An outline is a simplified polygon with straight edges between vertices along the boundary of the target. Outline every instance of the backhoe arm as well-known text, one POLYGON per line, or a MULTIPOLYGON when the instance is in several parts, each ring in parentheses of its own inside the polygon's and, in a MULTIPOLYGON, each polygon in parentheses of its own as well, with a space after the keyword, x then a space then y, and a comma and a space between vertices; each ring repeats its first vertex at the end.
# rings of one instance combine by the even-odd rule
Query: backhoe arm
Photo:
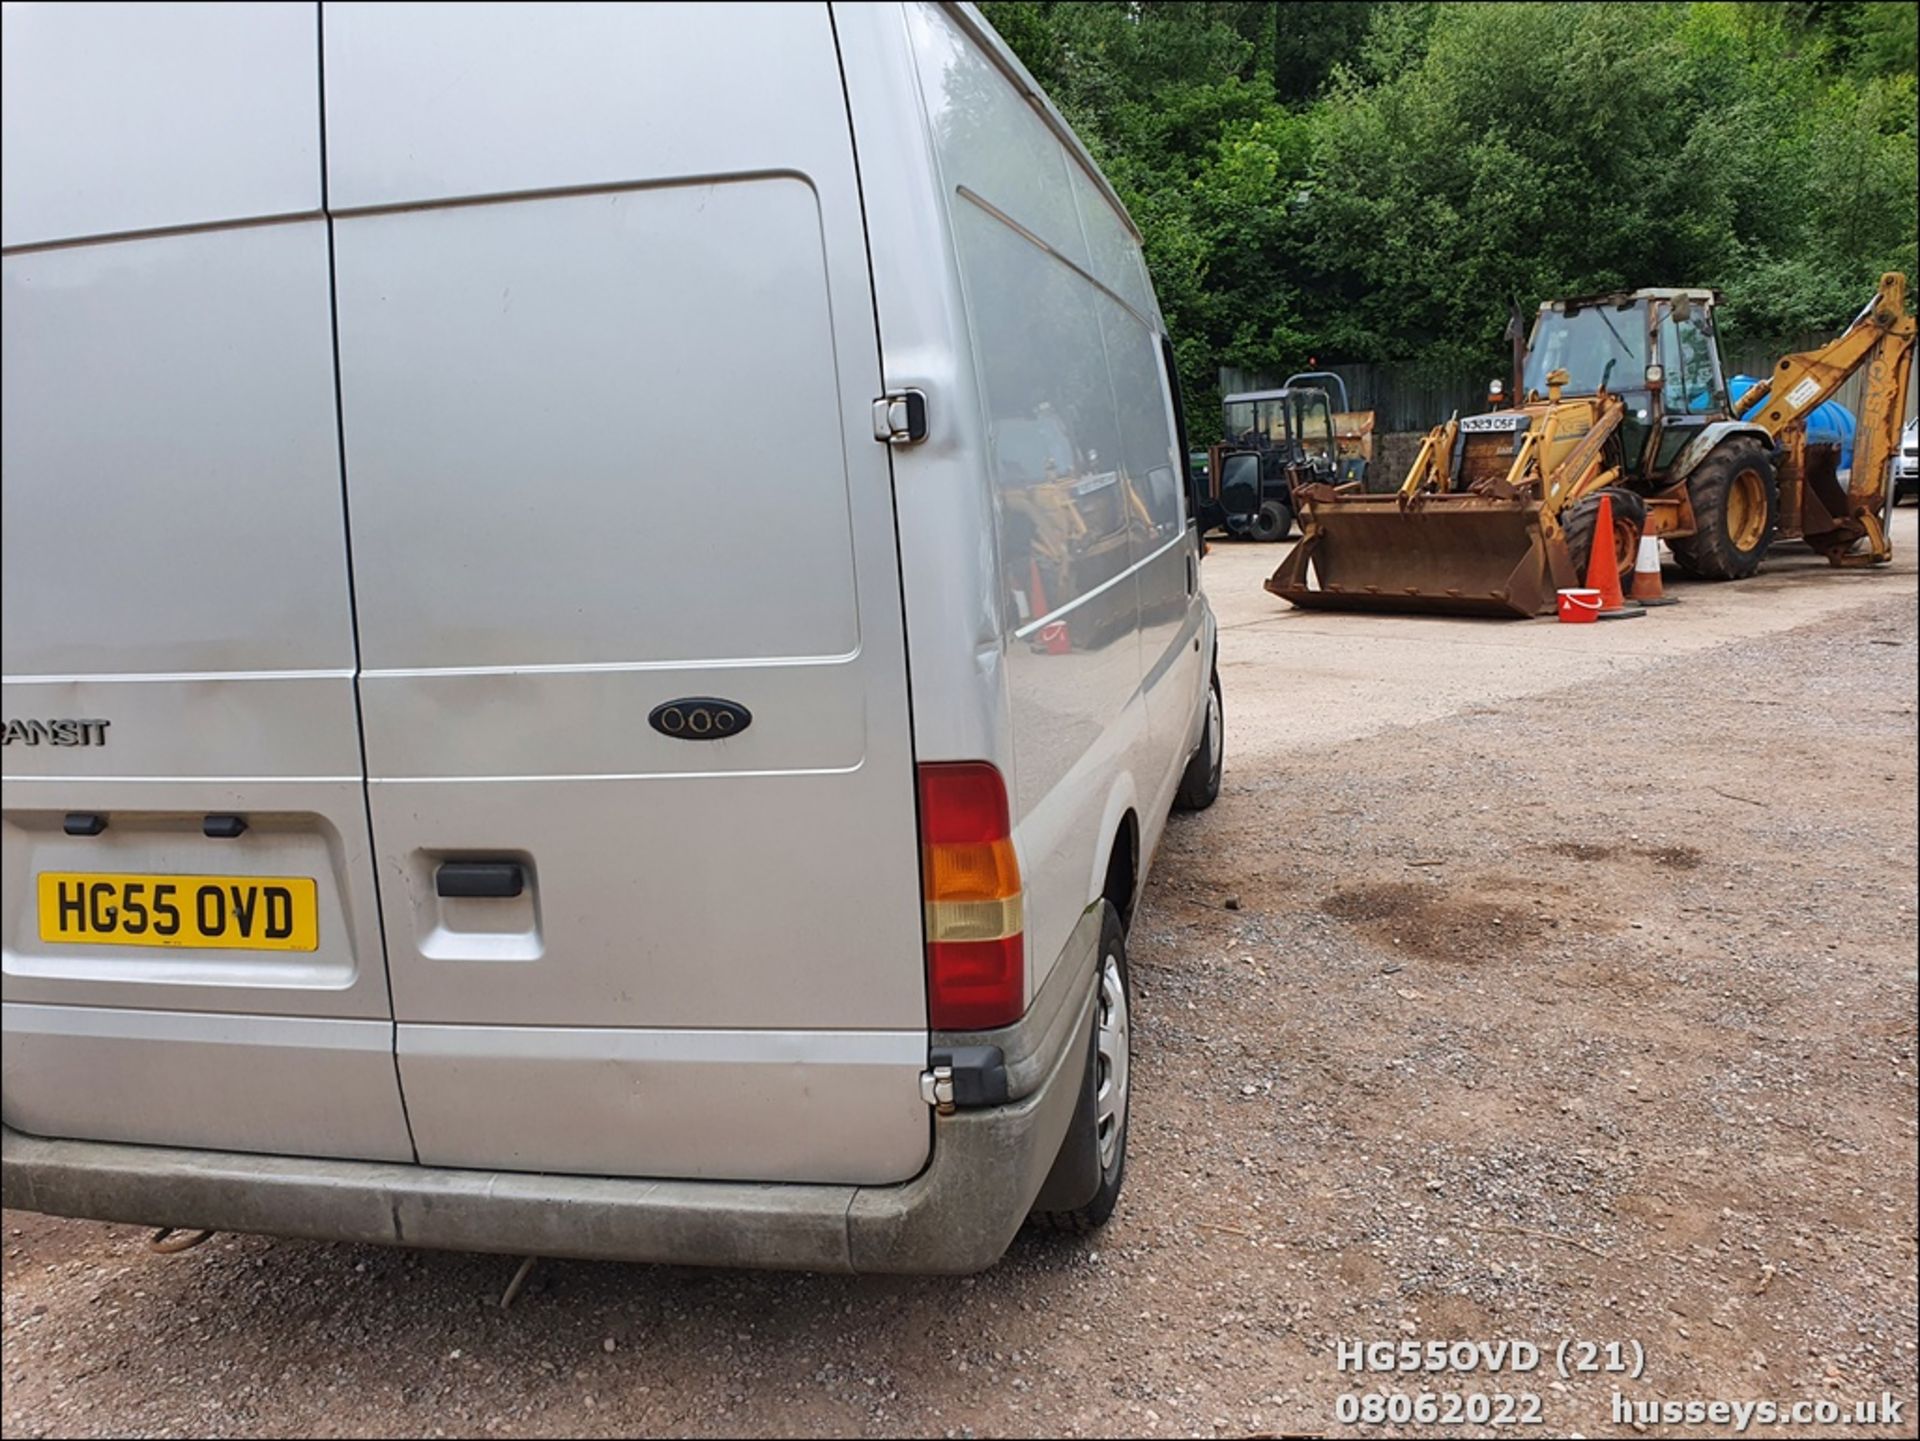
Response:
POLYGON ((1863 534, 1869 541, 1869 558, 1878 563, 1891 557, 1891 547, 1882 510, 1886 471, 1898 443, 1916 339, 1916 319, 1905 310, 1906 276, 1887 272, 1873 298, 1843 334, 1822 349, 1783 356, 1770 375, 1744 397, 1740 408, 1775 440, 1798 425, 1857 371, 1866 370, 1847 499, 1849 513, 1827 551, 1837 563, 1863 534))
POLYGON ((1560 533, 1559 517, 1564 510, 1617 479, 1618 470, 1604 465, 1604 449, 1624 420, 1624 404, 1618 397, 1609 395, 1586 434, 1552 471, 1542 476, 1543 523, 1554 533, 1560 533))
POLYGON ((1406 501, 1426 491, 1445 492, 1451 489, 1451 467, 1454 444, 1460 428, 1457 413, 1446 422, 1432 430, 1425 439, 1398 492, 1406 501))

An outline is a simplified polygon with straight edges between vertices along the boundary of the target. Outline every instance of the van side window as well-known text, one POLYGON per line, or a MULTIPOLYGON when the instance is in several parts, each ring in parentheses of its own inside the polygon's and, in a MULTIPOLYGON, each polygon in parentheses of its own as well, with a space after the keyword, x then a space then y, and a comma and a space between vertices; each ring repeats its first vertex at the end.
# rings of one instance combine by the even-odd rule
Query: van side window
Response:
POLYGON ((978 378, 988 414, 989 463, 999 492, 1005 628, 1019 630, 1102 588, 1181 534, 1183 457, 1176 453, 1173 420, 1159 368, 1158 316, 1136 238, 1114 207, 1005 79, 937 6, 909 5, 907 12, 952 227, 978 378))
POLYGON ((1143 524, 1148 549, 1156 549, 1181 532, 1183 520, 1172 418, 1159 370, 1157 338, 1132 312, 1104 294, 1099 302, 1102 330, 1123 439, 1123 467, 1138 520, 1143 524))
POLYGON ((1122 479, 1126 450, 1117 418, 1096 307, 1099 292, 1071 269, 979 205, 960 196, 953 205, 954 227, 988 410, 991 457, 1003 512, 1002 558, 1009 630, 1041 618, 1121 574, 1132 563, 1128 488, 1122 479))

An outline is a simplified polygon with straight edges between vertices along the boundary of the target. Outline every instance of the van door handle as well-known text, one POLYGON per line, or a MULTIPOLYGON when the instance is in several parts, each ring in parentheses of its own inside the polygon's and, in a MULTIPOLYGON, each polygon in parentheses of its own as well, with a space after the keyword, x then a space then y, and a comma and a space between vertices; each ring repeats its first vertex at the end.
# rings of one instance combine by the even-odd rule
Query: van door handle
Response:
POLYGON ((1189 597, 1194 596, 1196 589, 1196 560, 1190 549, 1186 556, 1186 587, 1189 597))
POLYGON ((521 864, 510 862, 444 862, 436 871, 436 894, 442 897, 481 898, 510 898, 519 896, 524 888, 524 872, 521 864))

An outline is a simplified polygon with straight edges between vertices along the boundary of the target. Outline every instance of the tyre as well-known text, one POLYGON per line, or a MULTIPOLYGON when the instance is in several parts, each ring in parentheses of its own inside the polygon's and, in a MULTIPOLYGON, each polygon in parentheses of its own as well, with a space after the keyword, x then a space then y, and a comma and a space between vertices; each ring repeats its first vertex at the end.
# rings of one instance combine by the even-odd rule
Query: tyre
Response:
POLYGON ((1271 500, 1263 503, 1252 519, 1249 528, 1250 533, 1257 541, 1274 542, 1284 539, 1292 532, 1294 521, 1292 510, 1284 501, 1271 500))
POLYGON ((1124 1180, 1130 1092, 1131 1011, 1125 937, 1119 915, 1111 904, 1103 903, 1102 931, 1096 973, 1093 1030, 1082 1091, 1059 1156, 1029 1219, 1042 1228, 1083 1234, 1097 1229, 1112 1216, 1124 1180), (1080 1194, 1062 1204, 1063 1186, 1080 1194))
POLYGON ((1173 801, 1175 810, 1196 811, 1207 809, 1218 798, 1223 768, 1224 744, 1223 709, 1218 675, 1216 671, 1210 679, 1205 727, 1200 745, 1189 759, 1173 801))
POLYGON ((1584 585, 1588 572, 1601 496, 1610 497, 1613 522, 1613 549, 1623 592, 1630 586, 1640 538, 1645 529, 1646 509, 1644 499, 1634 492, 1609 486, 1584 498, 1563 512, 1561 522, 1569 554, 1580 582, 1584 585))
POLYGON ((1710 580, 1742 579, 1757 572, 1777 527, 1777 484, 1771 457, 1757 442, 1744 437, 1725 442, 1694 470, 1687 483, 1696 526, 1694 536, 1668 542, 1686 573, 1710 580))

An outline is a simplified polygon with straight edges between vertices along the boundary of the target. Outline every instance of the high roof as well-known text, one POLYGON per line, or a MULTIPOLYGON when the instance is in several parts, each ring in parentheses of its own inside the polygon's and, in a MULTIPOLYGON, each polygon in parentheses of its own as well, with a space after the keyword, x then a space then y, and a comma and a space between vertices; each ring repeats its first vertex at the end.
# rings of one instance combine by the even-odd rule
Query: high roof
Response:
POLYGON ((1010 47, 974 5, 966 0, 942 0, 942 9, 990 58, 1068 151, 1100 193, 1107 200, 1136 241, 1142 237, 1123 202, 1063 115, 1010 47))

